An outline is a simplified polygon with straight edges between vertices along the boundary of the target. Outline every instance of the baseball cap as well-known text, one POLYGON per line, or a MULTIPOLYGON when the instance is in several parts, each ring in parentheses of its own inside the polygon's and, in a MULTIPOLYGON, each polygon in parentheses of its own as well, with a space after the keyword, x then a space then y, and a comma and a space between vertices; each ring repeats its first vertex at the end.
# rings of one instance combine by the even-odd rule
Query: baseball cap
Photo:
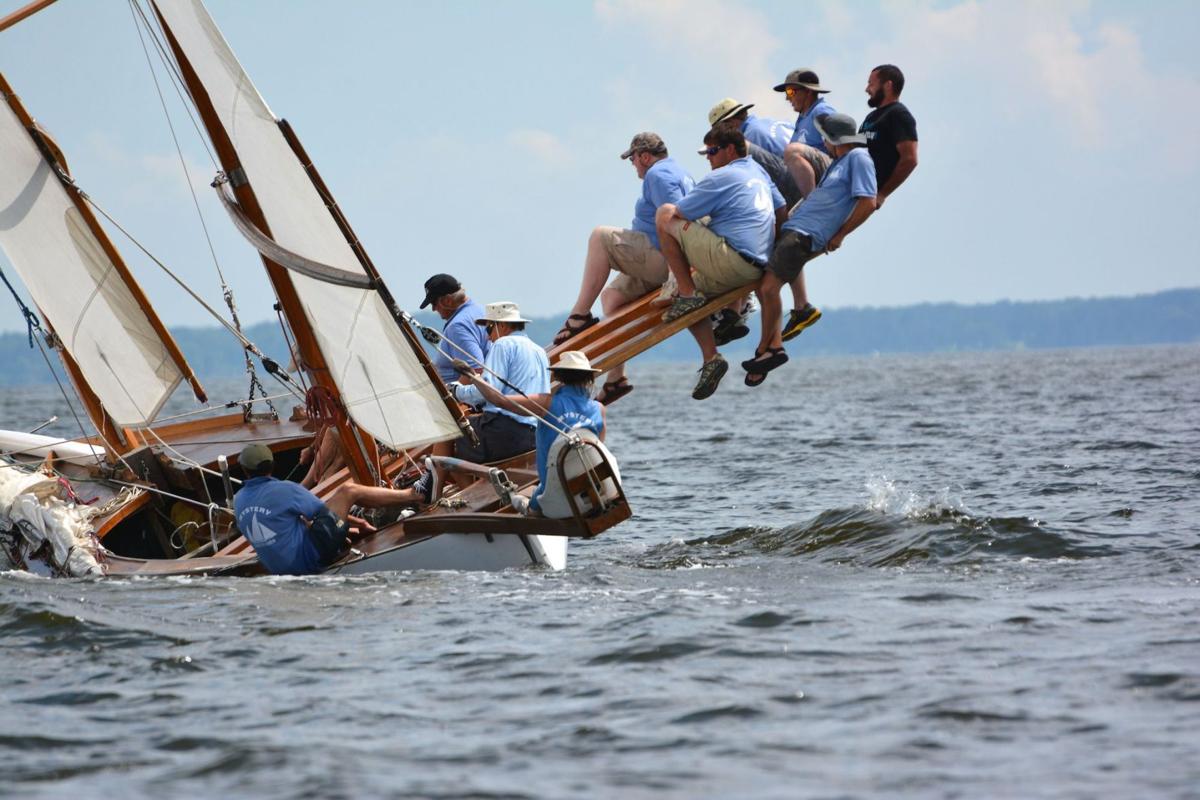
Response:
POLYGON ((660 136, 653 132, 643 132, 635 135, 632 139, 629 148, 619 156, 623 159, 629 159, 636 153, 642 151, 650 152, 654 154, 665 153, 667 149, 665 144, 660 136))
POLYGON ((266 464, 273 464, 274 460, 272 451, 265 445, 258 443, 254 443, 245 446, 239 456, 239 463, 245 471, 250 472, 256 471, 266 464))
POLYGON ((436 274, 429 278, 424 285, 426 295, 420 306, 422 309, 430 305, 443 296, 457 291, 462 288, 460 282, 450 274, 436 274))

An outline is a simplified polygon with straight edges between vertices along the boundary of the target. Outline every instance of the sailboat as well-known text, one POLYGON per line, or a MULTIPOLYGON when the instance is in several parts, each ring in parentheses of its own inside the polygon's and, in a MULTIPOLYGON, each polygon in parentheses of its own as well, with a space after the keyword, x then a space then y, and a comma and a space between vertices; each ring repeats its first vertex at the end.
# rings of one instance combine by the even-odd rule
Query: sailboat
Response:
MULTIPOLYGON (((235 459, 245 443, 269 445, 281 472, 295 465, 321 425, 335 431, 345 467, 324 478, 313 491, 325 498, 346 481, 389 486, 432 446, 470 432, 465 415, 438 376, 412 327, 418 324, 399 307, 289 124, 270 111, 200 0, 148 0, 147 27, 156 38, 221 164, 214 185, 234 225, 258 251, 277 298, 300 377, 296 380, 227 324, 265 370, 306 399, 306 412, 284 417, 252 413, 249 399, 241 412, 182 421, 155 421, 165 402, 183 382, 202 403, 207 393, 96 217, 97 204, 72 181, 65 156, 0 76, 0 243, 39 310, 27 314, 55 349, 95 432, 77 441, 47 441, 19 431, 0 434, 5 463, 0 468, 0 560, 52 574, 125 575, 253 574, 263 571, 247 541, 237 533, 229 511, 240 471, 235 459), (74 499, 95 497, 86 507, 74 499)), ((560 457, 555 468, 571 515, 554 519, 518 515, 487 480, 467 485, 427 509, 410 510, 357 541, 328 571, 340 574, 412 569, 497 569, 528 565, 565 568, 569 538, 592 538, 632 516, 613 457, 597 442, 577 435, 567 443, 575 457, 560 457)), ((663 325, 651 294, 556 350, 582 349, 600 370, 615 367, 729 302, 749 288, 728 293, 682 319, 663 325)), ((495 465, 527 496, 537 481, 532 453, 495 465)), ((0 21, 1 31, 54 1, 39 0, 0 21)))

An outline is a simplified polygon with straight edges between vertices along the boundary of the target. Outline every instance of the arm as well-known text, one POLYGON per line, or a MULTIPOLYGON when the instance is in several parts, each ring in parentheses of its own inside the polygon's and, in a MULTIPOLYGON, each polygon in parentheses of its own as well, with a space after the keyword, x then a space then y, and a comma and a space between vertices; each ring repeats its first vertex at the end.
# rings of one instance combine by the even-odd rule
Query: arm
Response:
POLYGON ((777 239, 782 227, 788 218, 788 208, 786 204, 775 208, 775 235, 777 239))
POLYGON ((887 197, 899 187, 915 169, 918 163, 918 143, 915 139, 898 143, 897 148, 900 158, 892 174, 876 196, 877 208, 882 206, 887 197))
POLYGON ((477 379, 474 374, 460 373, 460 382, 466 386, 473 386, 486 401, 500 408, 522 416, 528 416, 530 410, 534 411, 540 416, 548 413, 551 398, 550 394, 536 394, 528 396, 528 400, 520 396, 514 398, 503 394, 484 380, 477 379), (521 406, 532 406, 529 410, 521 406))
POLYGON ((861 225, 876 210, 876 198, 873 196, 857 197, 855 206, 846 221, 829 241, 826 247, 826 252, 830 253, 838 249, 847 235, 861 225))

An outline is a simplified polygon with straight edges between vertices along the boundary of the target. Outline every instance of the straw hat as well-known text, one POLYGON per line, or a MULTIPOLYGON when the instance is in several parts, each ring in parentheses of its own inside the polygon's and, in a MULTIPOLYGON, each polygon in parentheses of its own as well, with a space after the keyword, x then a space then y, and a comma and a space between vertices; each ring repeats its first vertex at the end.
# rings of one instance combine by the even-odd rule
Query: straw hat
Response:
POLYGON ((562 370, 585 371, 596 373, 601 371, 591 367, 589 360, 582 351, 565 351, 558 356, 558 361, 550 368, 553 370, 562 370))
POLYGON ((719 122, 732 118, 744 111, 748 111, 755 104, 742 104, 732 98, 725 98, 715 105, 710 111, 708 115, 710 126, 714 126, 719 122))

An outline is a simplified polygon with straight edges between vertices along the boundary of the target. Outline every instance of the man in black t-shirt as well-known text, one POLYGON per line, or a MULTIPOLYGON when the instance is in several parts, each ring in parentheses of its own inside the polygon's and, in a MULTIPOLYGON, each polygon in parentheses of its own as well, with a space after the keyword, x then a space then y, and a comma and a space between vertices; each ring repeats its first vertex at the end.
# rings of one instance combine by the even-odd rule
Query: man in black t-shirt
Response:
POLYGON ((915 118, 899 100, 904 84, 904 75, 897 66, 886 64, 877 67, 871 71, 866 89, 868 105, 874 109, 864 120, 858 132, 866 134, 869 153, 875 165, 878 190, 875 209, 880 208, 888 196, 904 182, 918 165, 918 145, 915 118))

